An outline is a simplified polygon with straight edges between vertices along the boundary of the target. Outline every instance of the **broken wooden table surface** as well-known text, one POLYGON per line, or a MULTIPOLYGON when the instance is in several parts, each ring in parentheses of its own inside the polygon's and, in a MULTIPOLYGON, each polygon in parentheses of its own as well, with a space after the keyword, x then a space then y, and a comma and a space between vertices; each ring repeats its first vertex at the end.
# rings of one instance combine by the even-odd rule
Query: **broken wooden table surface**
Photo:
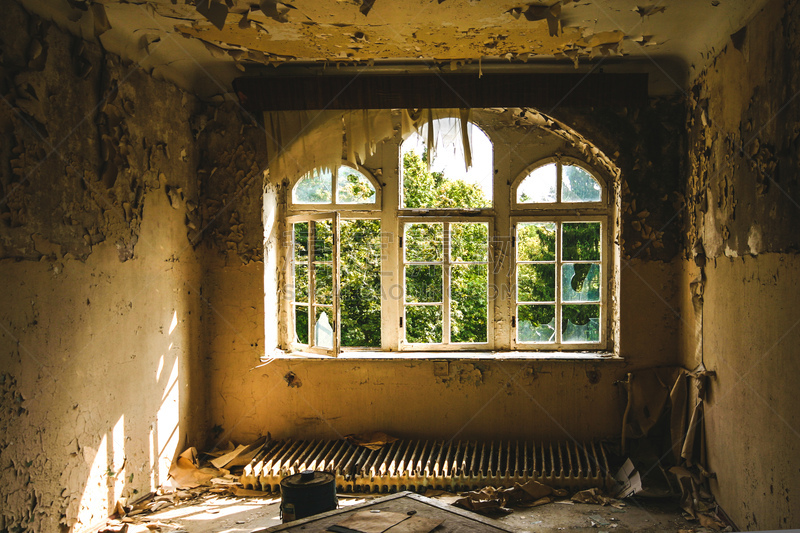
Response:
POLYGON ((472 512, 464 510, 406 491, 380 498, 361 504, 331 511, 265 529, 256 530, 252 533, 263 533, 279 531, 290 532, 317 533, 327 532, 329 527, 336 526, 347 528, 338 531, 374 531, 369 527, 379 527, 376 522, 385 519, 386 528, 379 531, 388 533, 434 531, 438 533, 496 532, 516 533, 518 530, 472 512), (391 523, 400 516, 409 516, 414 519, 391 523), (371 519, 370 514, 376 517, 371 519))

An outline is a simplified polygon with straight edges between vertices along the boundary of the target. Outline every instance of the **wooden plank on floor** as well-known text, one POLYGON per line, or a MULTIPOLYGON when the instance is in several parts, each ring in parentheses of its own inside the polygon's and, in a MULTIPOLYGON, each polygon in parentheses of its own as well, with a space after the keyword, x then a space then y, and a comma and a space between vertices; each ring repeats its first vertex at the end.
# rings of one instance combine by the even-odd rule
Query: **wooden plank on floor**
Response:
POLYGON ((283 532, 323 532, 330 526, 342 523, 346 518, 362 511, 378 510, 389 513, 398 513, 435 521, 441 521, 441 526, 436 529, 437 533, 518 533, 516 529, 491 519, 409 492, 402 492, 356 505, 331 511, 303 519, 255 531, 252 533, 283 532))

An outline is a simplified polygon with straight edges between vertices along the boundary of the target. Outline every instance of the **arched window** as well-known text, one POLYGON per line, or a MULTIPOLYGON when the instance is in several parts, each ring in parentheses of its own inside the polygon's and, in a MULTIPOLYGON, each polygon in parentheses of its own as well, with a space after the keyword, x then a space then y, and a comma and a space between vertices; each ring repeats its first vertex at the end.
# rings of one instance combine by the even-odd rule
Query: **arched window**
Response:
POLYGON ((343 164, 337 168, 335 173, 328 169, 315 169, 298 179, 292 190, 291 203, 297 205, 340 206, 377 206, 379 202, 378 193, 379 189, 373 179, 367 176, 366 172, 347 164, 343 164))
POLYGON ((585 167, 573 161, 557 159, 544 161, 531 167, 518 178, 512 192, 514 200, 514 248, 515 344, 519 347, 529 346, 576 347, 596 348, 605 345, 607 336, 609 269, 607 262, 609 243, 609 213, 606 188, 603 182, 585 167))
POLYGON ((335 356, 347 352, 396 352, 468 352, 529 352, 604 351, 615 348, 612 328, 617 248, 611 239, 616 217, 610 180, 615 168, 604 156, 584 160, 560 153, 581 154, 564 139, 555 139, 532 123, 527 131, 498 112, 486 111, 479 122, 491 136, 462 116, 450 119, 444 111, 402 135, 383 137, 375 154, 367 155, 366 168, 345 162, 313 168, 290 183, 286 208, 281 302, 281 346, 291 351, 335 356))
POLYGON ((465 122, 467 131, 462 131, 462 122, 456 118, 439 118, 421 126, 419 133, 413 133, 404 140, 400 147, 401 171, 401 208, 439 209, 458 208, 480 209, 493 207, 493 149, 491 141, 483 131, 471 122, 465 122), (468 139, 467 148, 469 156, 465 154, 464 136, 468 139), (430 136, 428 130, 432 123, 434 132, 430 136))
POLYGON ((379 208, 381 191, 377 183, 366 171, 343 163, 334 173, 324 169, 315 169, 298 179, 292 188, 290 207, 304 214, 289 215, 291 243, 290 269, 288 273, 291 303, 291 344, 301 350, 334 355, 344 348, 381 349, 381 225, 379 208))

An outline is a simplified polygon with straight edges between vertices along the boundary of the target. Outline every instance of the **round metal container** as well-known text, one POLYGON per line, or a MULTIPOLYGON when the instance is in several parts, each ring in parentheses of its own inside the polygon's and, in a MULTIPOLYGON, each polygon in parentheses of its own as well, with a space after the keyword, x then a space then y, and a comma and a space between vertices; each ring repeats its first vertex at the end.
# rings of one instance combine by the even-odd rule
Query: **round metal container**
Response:
POLYGON ((281 493, 281 518, 284 523, 336 509, 338 505, 336 494, 335 477, 331 473, 308 470, 282 479, 280 483, 281 493))

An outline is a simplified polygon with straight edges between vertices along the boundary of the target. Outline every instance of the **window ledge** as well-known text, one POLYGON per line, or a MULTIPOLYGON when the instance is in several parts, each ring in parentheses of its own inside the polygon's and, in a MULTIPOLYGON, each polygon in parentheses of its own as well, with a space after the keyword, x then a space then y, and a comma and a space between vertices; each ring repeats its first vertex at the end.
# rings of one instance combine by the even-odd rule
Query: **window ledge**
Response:
POLYGON ((335 360, 357 360, 361 361, 382 360, 445 360, 488 361, 517 361, 596 362, 600 361, 613 362, 625 362, 624 358, 620 357, 608 352, 543 352, 531 351, 465 352, 461 351, 409 352, 355 351, 351 352, 344 352, 335 357, 303 352, 281 352, 272 355, 271 359, 335 360))

